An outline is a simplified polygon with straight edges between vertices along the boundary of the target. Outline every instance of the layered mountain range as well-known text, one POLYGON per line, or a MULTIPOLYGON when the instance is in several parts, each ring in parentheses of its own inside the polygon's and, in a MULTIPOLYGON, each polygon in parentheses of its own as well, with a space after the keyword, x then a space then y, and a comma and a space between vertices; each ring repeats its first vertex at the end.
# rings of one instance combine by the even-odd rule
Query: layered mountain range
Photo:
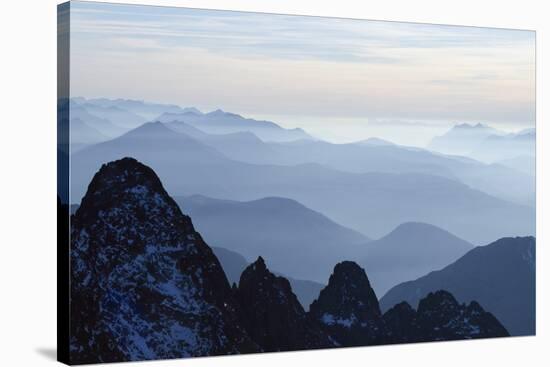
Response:
POLYGON ((175 199, 185 213, 193 218, 196 227, 212 246, 225 248, 241 254, 250 262, 260 255, 265 258, 274 269, 288 276, 300 279, 307 279, 322 283, 326 280, 336 262, 348 259, 358 259, 364 252, 364 246, 370 239, 359 233, 336 223, 325 216, 308 208, 293 200, 275 197, 271 197, 245 202, 216 199, 195 195, 190 197, 176 197, 175 199), (292 257, 287 256, 291 251, 292 257))
MULTIPOLYGON (((421 173, 459 180, 475 188, 509 200, 525 203, 531 203, 530 199, 534 196, 534 182, 532 178, 504 164, 497 164, 492 160, 487 164, 465 157, 444 155, 419 148, 395 145, 373 138, 355 143, 335 144, 319 140, 305 139, 282 143, 261 141, 251 130, 241 127, 241 131, 230 134, 217 135, 204 133, 201 125, 189 125, 184 119, 165 123, 169 128, 187 135, 221 152, 231 159, 248 163, 259 164, 290 165, 316 163, 339 170, 355 173, 377 172, 396 173, 421 173), (524 191, 514 190, 510 187, 502 187, 502 181, 510 182, 519 187, 524 191)), ((502 155, 502 159, 517 156, 513 154, 502 155)), ((524 154, 535 154, 527 150, 524 154)))
MULTIPOLYGON (((287 278, 303 307, 307 309, 319 292, 332 270, 334 261, 353 260, 368 269, 372 285, 377 294, 383 295, 392 287, 402 282, 417 278, 452 263, 472 248, 471 244, 437 227, 424 223, 403 223, 385 236, 377 240, 369 240, 346 228, 338 225, 319 214, 297 203, 281 198, 270 198, 248 202, 240 202, 210 198, 195 195, 190 197, 175 197, 176 201, 184 213, 193 217, 194 225, 212 247, 231 283, 238 283, 241 272, 259 255, 265 258, 275 272, 287 278), (293 260, 289 261, 287 253, 293 253, 293 260)), ((72 205, 71 212, 75 212, 79 205, 72 205)))
POLYGON ((457 124, 444 134, 433 138, 427 148, 440 152, 450 154, 454 154, 471 157, 482 162, 493 163, 500 163, 516 159, 519 157, 535 157, 536 133, 534 128, 525 129, 514 133, 509 133, 495 129, 483 124, 479 123, 474 125, 466 124, 457 124))
MULTIPOLYGON (((487 243, 498 237, 534 233, 534 208, 513 203, 468 186, 455 179, 438 175, 414 172, 394 173, 375 171, 360 173, 340 170, 317 163, 307 163, 294 165, 260 164, 248 163, 230 158, 219 150, 186 134, 174 131, 162 123, 147 123, 115 139, 87 147, 73 154, 71 161, 72 194, 76 201, 82 195, 95 170, 101 163, 129 155, 137 158, 154 167, 171 194, 186 196, 198 194, 210 197, 241 201, 255 200, 266 197, 280 197, 294 200, 342 225, 372 237, 381 237, 403 223, 411 220, 433 224, 475 244, 487 243)), ((480 176, 492 180, 500 179, 499 186, 529 197, 529 187, 514 180, 522 178, 513 171, 513 178, 507 179, 500 175, 480 176), (502 182, 510 183, 503 187, 502 182)), ((410 155, 407 151, 403 151, 403 157, 410 155)))
POLYGON ((466 155, 477 148, 484 140, 491 136, 497 136, 502 135, 505 133, 481 123, 473 124, 461 123, 463 124, 457 124, 444 134, 443 135, 434 137, 428 146, 431 149, 445 153, 460 155, 466 155))
POLYGON ((143 101, 123 99, 91 98, 75 97, 70 99, 70 110, 71 122, 76 119, 80 120, 80 124, 74 123, 73 132, 79 143, 91 144, 101 142, 120 135, 148 121, 161 121, 166 122, 179 121, 183 119, 190 125, 195 125, 205 132, 216 134, 223 134, 250 131, 265 141, 289 141, 301 139, 314 139, 301 129, 285 129, 270 121, 261 121, 243 117, 237 114, 223 111, 219 109, 208 113, 204 113, 193 107, 182 108, 176 105, 153 103, 143 101))
POLYGON ((169 195, 153 170, 130 157, 104 164, 93 177, 79 207, 71 219, 71 363, 107 362, 271 351, 418 341, 463 339, 506 336, 508 332, 493 315, 474 302, 467 305, 459 304, 449 292, 441 291, 429 294, 420 301, 418 310, 402 305, 383 314, 365 271, 354 262, 341 262, 335 266, 326 286, 307 312, 298 301, 288 280, 271 272, 263 259, 259 258, 242 272, 238 284, 231 287, 216 255, 169 195))
POLYGON ((410 280, 416 279, 433 271, 439 270, 458 259, 475 246, 450 233, 432 225, 424 223, 414 223, 410 222, 402 224, 385 236, 379 239, 365 244, 359 263, 368 270, 374 288, 378 294, 382 295, 395 285, 410 280))
POLYGON ((415 279, 397 285, 387 292, 380 300, 382 309, 386 310, 403 300, 416 307, 421 299, 431 292, 441 289, 449 290, 460 302, 468 302, 475 300, 484 308, 491 311, 502 323, 512 335, 533 335, 536 331, 536 251, 535 237, 517 237, 513 238, 502 238, 488 245, 473 248, 457 260, 439 270, 431 272, 415 279))
POLYGON ((157 117, 156 121, 166 122, 167 123, 183 121, 187 124, 197 128, 209 134, 227 134, 243 132, 244 131, 252 133, 263 141, 282 142, 298 140, 311 140, 313 138, 300 128, 289 129, 285 129, 270 121, 250 119, 237 114, 223 111, 220 109, 207 113, 203 113, 195 109, 192 111, 187 111, 180 113, 165 113, 157 117))
MULTIPOLYGON (((91 144, 111 139, 140 126, 147 121, 161 121, 171 128, 214 148, 233 160, 261 165, 280 165, 287 166, 315 163, 339 170, 356 173, 376 172, 399 173, 422 173, 460 180, 467 185, 503 199, 530 205, 534 202, 534 182, 531 172, 525 172, 505 163, 520 157, 534 157, 534 148, 523 152, 509 148, 487 149, 494 152, 509 152, 498 159, 489 160, 491 164, 485 164, 469 158, 439 154, 422 149, 397 145, 375 138, 348 144, 333 144, 312 138, 300 129, 285 129, 274 123, 246 118, 234 113, 219 110, 204 113, 193 107, 183 108, 176 106, 129 100, 122 100, 71 98, 70 103, 71 119, 79 118, 72 130, 74 151, 91 144), (510 185, 501 185, 506 181, 510 185)), ((480 124, 476 125, 461 124, 452 129, 445 135, 449 146, 472 143, 490 136, 498 136, 504 133, 480 124), (463 131, 472 132, 465 137, 463 131)), ((531 132, 525 131, 517 135, 528 136, 531 132)))

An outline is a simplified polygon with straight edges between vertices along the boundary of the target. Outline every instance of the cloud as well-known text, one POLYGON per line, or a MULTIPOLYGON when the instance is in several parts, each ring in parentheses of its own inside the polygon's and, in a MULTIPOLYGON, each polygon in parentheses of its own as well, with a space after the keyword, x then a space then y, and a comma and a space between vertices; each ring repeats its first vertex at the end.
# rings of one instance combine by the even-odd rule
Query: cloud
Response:
POLYGON ((213 109, 220 107, 231 111, 254 114, 276 113, 315 116, 333 116, 384 120, 417 121, 466 120, 533 125, 535 116, 535 32, 510 30, 296 16, 81 2, 73 2, 71 18, 72 89, 77 95, 127 97, 162 101, 213 109))
POLYGON ((159 47, 175 47, 183 45, 190 47, 199 47, 210 51, 229 52, 245 57, 252 55, 277 58, 333 60, 355 62, 406 62, 403 58, 388 56, 396 49, 512 47, 529 41, 533 37, 530 32, 510 30, 498 30, 482 28, 431 25, 377 21, 372 21, 235 12, 142 6, 131 6, 116 4, 105 4, 75 3, 73 14, 73 32, 77 37, 79 33, 116 37, 126 37, 157 42, 159 47))

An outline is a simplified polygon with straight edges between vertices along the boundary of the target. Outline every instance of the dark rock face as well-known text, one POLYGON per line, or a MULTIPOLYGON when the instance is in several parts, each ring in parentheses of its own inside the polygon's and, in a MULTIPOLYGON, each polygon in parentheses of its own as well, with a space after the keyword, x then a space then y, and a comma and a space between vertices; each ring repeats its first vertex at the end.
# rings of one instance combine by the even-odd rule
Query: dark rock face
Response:
MULTIPOLYGON (((239 283, 240 275, 249 264, 243 256, 236 252, 219 247, 212 246, 211 248, 218 259, 224 270, 230 284, 239 283)), ((295 279, 280 273, 274 272, 277 275, 286 278, 290 283, 293 292, 304 309, 307 311, 311 302, 317 298, 320 291, 324 286, 323 284, 308 280, 295 279)))
POLYGON ((355 346, 380 344, 387 341, 387 331, 381 313, 376 295, 371 286, 365 271, 354 262, 346 261, 336 265, 327 285, 321 292, 318 299, 311 304, 309 314, 312 319, 317 321, 337 346, 355 346))
POLYGON ((385 313, 383 317, 386 324, 390 331, 390 338, 393 343, 452 340, 486 338, 510 336, 502 325, 491 313, 487 312, 475 301, 467 305, 458 303, 451 293, 441 290, 427 296, 421 300, 417 312, 406 302, 399 303, 385 313))
POLYGON ((318 323, 337 346, 356 346, 431 341, 484 338, 508 336, 508 332, 492 314, 486 311, 475 301, 467 305, 459 304, 450 292, 441 290, 430 294, 420 301, 418 310, 413 309, 407 302, 400 302, 382 316, 376 296, 371 287, 365 271, 354 262, 344 262, 337 264, 326 288, 322 290, 319 297, 310 307, 309 316, 318 323))
POLYGON ((194 229, 190 218, 182 214, 175 202, 169 197, 155 173, 149 168, 129 157, 102 166, 89 185, 88 190, 71 222, 71 363, 111 362, 254 352, 258 349, 238 322, 237 308, 225 275, 216 257, 194 229))
POLYGON ((406 343, 419 341, 419 336, 422 334, 416 318, 416 312, 407 302, 402 302, 389 309, 383 316, 384 321, 388 330, 388 335, 390 343, 406 343))
POLYGON ((310 320, 292 290, 289 282, 286 278, 277 276, 268 270, 263 259, 260 257, 244 270, 240 278, 239 285, 235 292, 239 301, 241 314, 241 321, 251 338, 266 352, 321 348, 332 346, 327 336, 316 323, 310 320))
POLYGON ((420 301, 417 312, 417 321, 422 331, 422 341, 428 341, 447 340, 470 339, 509 336, 509 334, 499 321, 490 313, 485 311, 475 300, 468 305, 458 303, 451 293, 441 290, 430 294, 420 301))

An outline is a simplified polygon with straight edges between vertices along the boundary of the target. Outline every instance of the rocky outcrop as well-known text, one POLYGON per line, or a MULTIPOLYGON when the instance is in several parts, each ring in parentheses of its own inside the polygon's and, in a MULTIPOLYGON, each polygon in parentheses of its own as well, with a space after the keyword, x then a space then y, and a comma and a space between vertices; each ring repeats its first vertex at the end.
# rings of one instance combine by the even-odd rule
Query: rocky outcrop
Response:
POLYGON ((209 247, 194 229, 190 218, 182 214, 176 203, 169 197, 155 173, 149 168, 131 158, 125 158, 102 166, 92 180, 80 206, 71 220, 71 363, 110 362, 242 353, 258 350, 238 321, 237 309, 231 290, 221 266, 209 247))
POLYGON ((382 316, 388 330, 388 338, 390 343, 402 343, 415 342, 419 341, 421 333, 419 326, 416 319, 416 310, 411 307, 407 302, 401 302, 390 309, 382 316))
POLYGON ((477 302, 473 301, 469 304, 459 304, 451 293, 441 290, 429 294, 419 302, 416 319, 419 325, 422 334, 421 341, 428 341, 470 339, 509 336, 508 332, 496 318, 490 313, 485 311, 477 302))
POLYGON ((377 298, 371 286, 365 271, 355 263, 350 261, 345 261, 336 265, 327 285, 320 293, 319 298, 311 304, 309 314, 312 319, 317 321, 323 329, 338 346, 352 346, 381 344, 387 341, 387 330, 383 321, 377 298))
POLYGON ((327 336, 321 329, 318 324, 310 320, 292 290, 289 282, 286 278, 275 275, 268 270, 262 256, 244 270, 240 278, 238 289, 235 290, 240 307, 241 317, 241 322, 254 342, 256 342, 266 352, 322 348, 332 346, 327 336))
POLYGON ((406 302, 399 303, 386 312, 383 317, 390 332, 391 343, 398 343, 432 341, 472 339, 509 336, 508 332, 496 318, 490 313, 485 311, 478 303, 474 301, 467 305, 458 303, 451 293, 441 290, 430 294, 421 300, 417 312, 406 302))
POLYGON ((451 293, 441 290, 430 294, 421 300, 417 311, 406 302, 398 303, 382 316, 376 296, 363 269, 353 262, 343 262, 337 264, 326 288, 322 290, 319 297, 310 307, 309 317, 317 322, 337 346, 355 346, 446 340, 472 339, 509 336, 508 332, 492 314, 486 311, 475 301, 467 305, 458 303, 451 293))

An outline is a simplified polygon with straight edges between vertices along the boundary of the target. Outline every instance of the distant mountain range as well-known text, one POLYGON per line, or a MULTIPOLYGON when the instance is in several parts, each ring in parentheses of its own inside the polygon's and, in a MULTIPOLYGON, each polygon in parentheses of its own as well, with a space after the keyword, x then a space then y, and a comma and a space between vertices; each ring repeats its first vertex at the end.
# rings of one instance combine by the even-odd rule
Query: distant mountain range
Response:
POLYGON ((416 148, 400 146, 373 138, 356 143, 344 144, 334 144, 318 140, 301 140, 284 143, 266 143, 250 132, 243 132, 219 135, 207 134, 193 126, 182 122, 173 122, 165 124, 170 128, 187 135, 219 151, 231 159, 247 163, 266 165, 291 165, 317 163, 338 170, 354 173, 383 172, 390 173, 421 173, 440 176, 451 179, 459 180, 472 187, 505 199, 524 204, 530 204, 534 202, 535 183, 533 177, 503 165, 488 165, 463 157, 447 156, 416 148), (508 181, 508 185, 501 184, 508 181))
MULTIPOLYGON (((231 283, 238 283, 240 275, 256 254, 268 254, 266 258, 278 275, 283 275, 290 281, 292 288, 306 311, 319 292, 330 271, 323 272, 324 264, 330 262, 331 258, 354 260, 369 270, 373 289, 380 295, 386 293, 388 289, 402 282, 417 278, 433 270, 438 270, 451 263, 473 248, 471 244, 435 226, 423 223, 404 223, 379 240, 362 243, 356 241, 368 241, 365 237, 341 226, 291 200, 279 198, 270 198, 247 202, 238 202, 208 198, 196 195, 189 197, 175 197, 176 201, 182 210, 191 216, 196 227, 212 247, 231 283), (288 263, 288 253, 299 254, 288 263), (249 230, 243 231, 240 223, 247 223, 249 230), (235 250, 247 252, 249 260, 235 250), (236 247, 232 250, 218 246, 223 245, 236 247), (304 279, 289 278, 288 273, 304 279)), ((72 214, 76 212, 78 205, 73 204, 70 209, 72 214)))
POLYGON ((503 135, 493 135, 484 140, 479 146, 470 153, 470 156, 482 161, 491 162, 502 160, 508 160, 523 156, 529 156, 534 158, 536 154, 536 134, 535 129, 528 129, 518 133, 514 133, 503 135))
POLYGON ((197 194, 241 201, 246 201, 275 196, 293 199, 349 228, 379 238, 403 222, 414 221, 430 223, 449 231, 472 243, 484 243, 503 236, 534 233, 534 209, 502 200, 471 188, 455 180, 435 175, 412 173, 397 174, 377 172, 359 173, 346 172, 315 163, 301 164, 291 166, 247 163, 228 158, 225 154, 210 146, 185 134, 176 132, 161 123, 147 123, 115 139, 88 147, 74 154, 71 160, 72 198, 76 200, 81 197, 96 169, 104 162, 127 156, 134 156, 154 167, 172 194, 187 196, 197 194))
POLYGON ((536 300, 535 296, 536 288, 535 275, 536 256, 535 237, 516 237, 500 239, 488 245, 474 248, 455 262, 438 271, 432 272, 415 280, 405 282, 393 288, 382 297, 380 302, 383 310, 387 310, 401 301, 406 301, 415 308, 421 298, 436 290, 443 289, 450 291, 461 302, 478 301, 481 306, 495 315, 512 335, 531 335, 535 333, 536 307, 536 300))
POLYGON ((460 124, 454 126, 446 133, 433 139, 428 146, 429 149, 448 154, 456 154, 470 157, 483 162, 491 163, 506 160, 514 159, 521 156, 535 156, 535 151, 536 133, 534 128, 527 129, 514 133, 508 133, 494 129, 486 125, 480 124, 473 125, 465 124, 460 124))
POLYGON ((369 239, 362 234, 339 225, 323 215, 308 208, 293 200, 273 197, 246 202, 214 199, 197 195, 189 197, 174 197, 184 212, 191 216, 197 229, 211 245, 228 249, 243 255, 249 263, 259 256, 263 256, 272 268, 294 278, 313 280, 319 282, 325 281, 330 273, 335 261, 358 258, 364 251, 364 245, 369 239))
POLYGON ((109 137, 105 135, 98 130, 85 123, 85 122, 78 117, 73 117, 75 118, 71 118, 70 123, 71 144, 74 146, 80 144, 87 145, 92 144, 103 141, 109 140, 109 137))
POLYGON ((93 114, 86 108, 84 104, 80 104, 71 100, 70 105, 70 110, 69 114, 71 122, 71 134, 74 132, 79 132, 78 127, 76 131, 74 129, 73 121, 77 119, 79 120, 89 128, 92 128, 101 134, 101 140, 96 139, 93 143, 95 143, 119 136, 128 131, 129 129, 112 122, 108 119, 99 117, 93 114))
POLYGON ((474 247, 473 245, 435 226, 423 223, 405 223, 400 225, 386 236, 365 245, 365 255, 359 263, 369 272, 370 279, 377 294, 382 295, 394 286, 405 281, 415 279, 432 271, 441 269, 459 258, 474 247))
POLYGON ((376 146, 388 146, 395 145, 395 144, 389 141, 382 139, 374 137, 369 138, 355 143, 357 144, 367 145, 376 146))
POLYGON ((463 123, 455 125, 448 131, 444 134, 433 138, 427 148, 444 153, 466 156, 488 137, 496 135, 504 135, 505 133, 486 125, 480 123, 472 124, 463 123))
POLYGON ((119 107, 115 105, 105 107, 91 103, 85 103, 80 106, 85 108, 88 113, 94 116, 110 121, 114 124, 123 128, 127 130, 134 128, 148 121, 148 119, 142 116, 129 111, 119 107))
POLYGON ((190 125, 195 125, 203 131, 216 134, 240 132, 252 132, 264 140, 269 141, 289 141, 301 139, 313 139, 301 129, 285 129, 272 122, 249 119, 233 113, 216 110, 205 114, 193 107, 182 108, 175 105, 153 103, 135 100, 98 98, 87 99, 82 97, 75 97, 70 99, 70 115, 71 120, 78 118, 80 125, 74 127, 74 142, 80 144, 92 144, 107 140, 106 136, 110 138, 116 137, 149 121, 184 121, 190 125))
MULTIPOLYGON (((270 121, 260 121, 243 117, 237 114, 220 110, 204 113, 193 107, 182 108, 174 105, 158 104, 133 100, 96 98, 90 99, 77 97, 71 99, 71 119, 75 119, 72 130, 72 153, 86 146, 114 138, 148 121, 164 120, 171 129, 184 133, 221 152, 230 158, 241 162, 265 165, 291 165, 317 163, 339 170, 355 173, 377 172, 400 173, 420 173, 436 175, 459 180, 472 187, 501 198, 521 204, 533 205, 535 193, 533 174, 505 164, 489 165, 459 157, 444 156, 416 148, 400 146, 378 138, 372 138, 352 144, 333 144, 314 139, 301 129, 285 129, 270 121), (501 185, 502 181, 510 184, 501 185)), ((481 124, 474 125, 458 125, 446 134, 445 138, 456 142, 442 145, 449 148, 454 145, 472 144, 489 136, 504 134, 481 124)), ((511 143, 500 142, 496 148, 489 149, 488 153, 503 156, 490 162, 514 159, 516 155, 534 154, 534 149, 510 149, 511 143)), ((475 148, 468 147, 468 152, 475 148)))
MULTIPOLYGON (((139 100, 124 99, 92 98, 74 97, 70 100, 82 105, 96 106, 104 109, 113 108, 126 111, 139 116, 146 120, 151 120, 164 113, 179 113, 187 111, 176 105, 170 104, 153 103, 139 100)), ((130 121, 125 121, 120 124, 124 126, 128 125, 130 121)), ((132 126, 137 128, 137 125, 132 126)))
POLYGON ((243 117, 237 114, 223 111, 220 109, 207 113, 203 113, 195 109, 179 113, 164 113, 154 120, 167 123, 181 122, 199 129, 210 134, 226 134, 242 132, 250 132, 264 141, 270 141, 281 142, 305 139, 309 140, 313 138, 300 128, 290 129, 285 129, 272 122, 263 120, 261 121, 243 117))

